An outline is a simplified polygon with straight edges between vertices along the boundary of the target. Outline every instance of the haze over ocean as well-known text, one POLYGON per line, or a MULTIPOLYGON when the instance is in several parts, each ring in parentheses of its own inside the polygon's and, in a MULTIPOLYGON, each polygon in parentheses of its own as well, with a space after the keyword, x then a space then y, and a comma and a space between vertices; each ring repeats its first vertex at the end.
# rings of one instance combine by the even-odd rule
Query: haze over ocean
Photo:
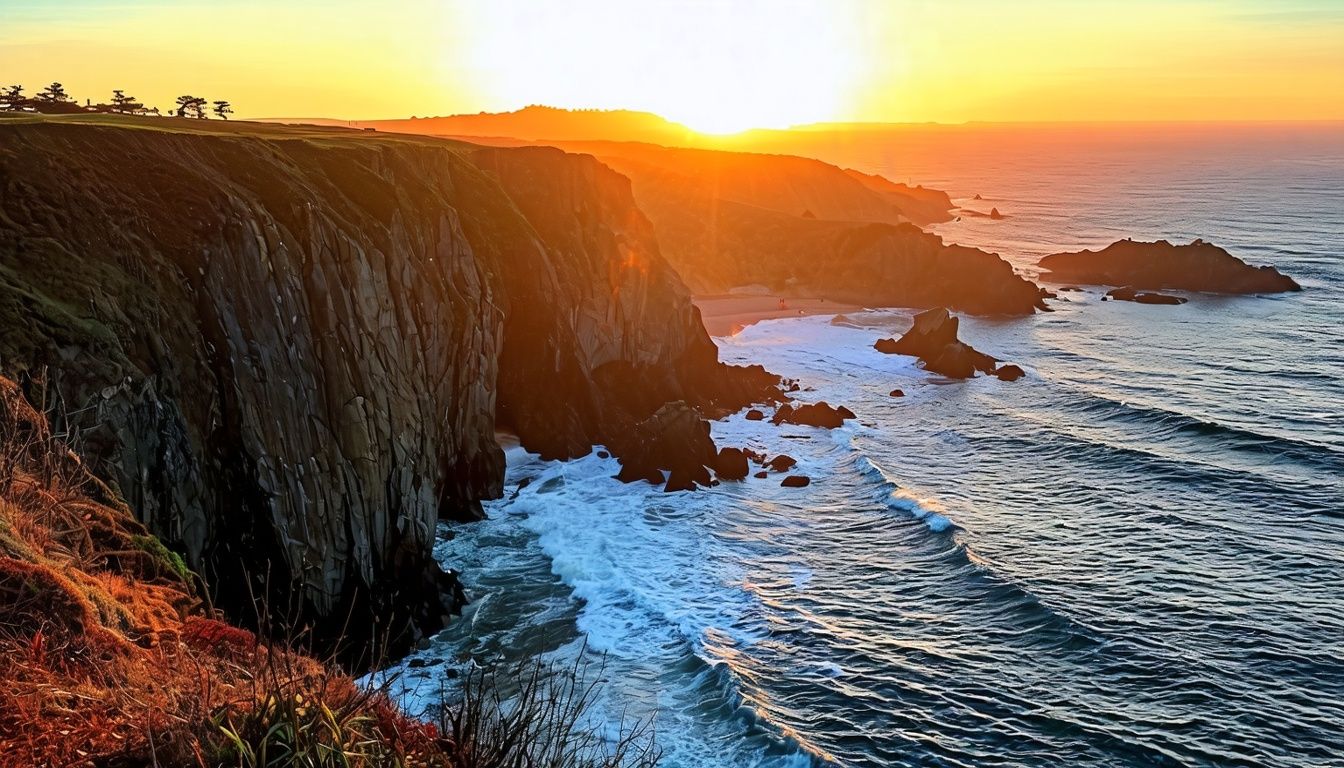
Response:
MULTIPOLYGON (((429 649, 412 658, 459 665, 469 656, 573 658, 585 642, 592 658, 605 654, 609 715, 656 713, 668 766, 834 765, 855 766, 1227 765, 1318 766, 1340 762, 1344 688, 1344 332, 1336 321, 1344 292, 1344 135, 1335 128, 1236 129, 1164 137, 1106 129, 1082 138, 1058 128, 930 132, 928 139, 873 134, 840 146, 818 136, 790 151, 946 190, 965 208, 1003 211, 1003 222, 968 216, 936 228, 946 239, 999 252, 1027 272, 1041 254, 1135 239, 1210 240, 1253 264, 1274 264, 1303 284, 1304 292, 1263 297, 1194 296, 1180 307, 1101 302, 1102 288, 1063 294, 1053 313, 1012 320, 963 318, 962 337, 977 348, 1027 368, 1026 380, 944 382, 870 345, 905 329, 910 312, 900 310, 764 322, 720 343, 727 360, 763 365, 816 389, 803 398, 847 404, 860 418, 833 432, 747 422, 740 414, 713 425, 716 442, 793 455, 814 483, 805 495, 770 482, 725 483, 712 493, 678 494, 615 482, 615 460, 543 462, 513 450, 505 499, 487 506, 492 521, 458 529, 438 550, 443 564, 460 569, 477 602, 429 649)), ((413 700, 428 705, 437 697, 437 671, 403 667, 402 686, 425 684, 413 700)))

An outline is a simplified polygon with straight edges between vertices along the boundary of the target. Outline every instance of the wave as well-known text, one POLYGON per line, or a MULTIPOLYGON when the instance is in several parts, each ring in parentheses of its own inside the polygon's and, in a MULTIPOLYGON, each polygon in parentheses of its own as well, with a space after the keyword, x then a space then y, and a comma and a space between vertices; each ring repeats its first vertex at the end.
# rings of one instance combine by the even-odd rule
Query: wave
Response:
POLYGON ((873 460, 860 452, 855 451, 853 458, 854 466, 860 474, 878 482, 877 497, 891 509, 905 513, 911 517, 920 521, 933 533, 945 533, 957 530, 957 526, 936 501, 916 498, 902 489, 894 479, 873 460))
POLYGON ((1259 454, 1272 458, 1284 458, 1327 472, 1344 472, 1344 454, 1328 446, 1296 438, 1270 434, 1222 424, 1157 406, 1113 399, 1088 391, 1085 400, 1079 404, 1078 410, 1106 421, 1152 427, 1158 431, 1151 437, 1174 437, 1185 436, 1197 439, 1207 438, 1217 442, 1219 449, 1259 454))
POLYGON ((753 542, 722 544, 706 533, 706 525, 714 511, 711 494, 667 494, 651 486, 616 482, 616 461, 593 455, 569 462, 543 462, 535 458, 525 466, 533 480, 515 495, 491 507, 492 516, 509 516, 534 534, 538 551, 578 602, 575 622, 590 650, 605 656, 612 697, 622 703, 611 707, 614 719, 620 719, 632 698, 644 703, 644 716, 654 716, 669 765, 766 765, 787 768, 828 764, 824 752, 775 718, 746 652, 771 636, 765 608, 750 588, 740 561, 753 555, 753 542), (713 746, 718 739, 735 745, 730 749, 713 746))
MULTIPOLYGON (((1034 631, 1048 628, 1058 632, 1069 644, 1095 645, 1105 641, 1099 632, 1049 605, 1025 585, 1002 574, 989 559, 978 554, 965 539, 954 535, 950 546, 946 551, 944 561, 949 576, 971 577, 989 582, 998 592, 999 606, 1024 611, 1026 618, 1022 628, 1034 631)), ((890 509, 901 511, 920 521, 932 532, 954 534, 964 530, 952 520, 935 500, 917 498, 901 487, 889 472, 868 456, 856 451, 854 461, 859 472, 879 482, 879 493, 890 509)))

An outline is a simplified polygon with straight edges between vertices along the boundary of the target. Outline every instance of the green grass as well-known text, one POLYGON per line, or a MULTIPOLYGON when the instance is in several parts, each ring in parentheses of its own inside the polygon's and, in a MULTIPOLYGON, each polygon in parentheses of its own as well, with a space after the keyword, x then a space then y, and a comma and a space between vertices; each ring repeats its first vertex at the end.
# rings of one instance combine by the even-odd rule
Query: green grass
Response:
POLYGON ((452 139, 413 134, 382 132, 336 126, 327 126, 250 121, 139 116, 96 113, 65 115, 48 115, 32 113, 0 112, 0 131, 16 125, 85 126, 156 132, 173 134, 230 136, 286 140, 310 140, 318 143, 359 141, 387 144, 409 144, 430 145, 465 150, 480 148, 470 143, 452 139))

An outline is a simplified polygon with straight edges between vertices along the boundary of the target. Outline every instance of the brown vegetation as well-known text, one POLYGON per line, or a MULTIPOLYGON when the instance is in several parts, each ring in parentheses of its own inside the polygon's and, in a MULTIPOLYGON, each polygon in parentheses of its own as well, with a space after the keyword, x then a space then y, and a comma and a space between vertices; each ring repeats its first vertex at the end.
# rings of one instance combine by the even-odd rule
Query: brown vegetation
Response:
POLYGON ((583 739, 578 725, 593 696, 581 683, 548 684, 539 672, 524 680, 521 697, 501 697, 484 674, 472 678, 465 701, 445 716, 443 728, 404 716, 382 692, 367 689, 332 664, 270 642, 220 620, 201 600, 192 574, 133 518, 128 508, 97 480, 10 380, 0 378, 0 766, 442 766, 452 768, 524 765, 540 754, 558 766, 650 765, 657 757, 640 728, 616 746, 583 739))

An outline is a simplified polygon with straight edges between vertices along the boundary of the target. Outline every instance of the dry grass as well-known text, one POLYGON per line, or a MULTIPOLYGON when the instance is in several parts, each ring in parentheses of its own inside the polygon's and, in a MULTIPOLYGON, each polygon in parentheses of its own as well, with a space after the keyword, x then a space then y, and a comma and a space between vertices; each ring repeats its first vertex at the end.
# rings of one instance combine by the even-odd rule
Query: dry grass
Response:
MULTIPOLYGON (((0 768, 43 766, 347 766, 440 766, 444 768, 607 768, 654 765, 657 751, 641 726, 612 746, 586 733, 584 717, 594 693, 572 676, 562 683, 538 670, 510 683, 507 697, 484 675, 469 680, 463 702, 444 716, 442 727, 405 717, 382 692, 361 687, 335 664, 295 650, 293 644, 264 642, 214 615, 200 599, 191 575, 82 464, 13 383, 0 377, 0 768)), ((269 621, 262 603, 261 627, 269 621)))

